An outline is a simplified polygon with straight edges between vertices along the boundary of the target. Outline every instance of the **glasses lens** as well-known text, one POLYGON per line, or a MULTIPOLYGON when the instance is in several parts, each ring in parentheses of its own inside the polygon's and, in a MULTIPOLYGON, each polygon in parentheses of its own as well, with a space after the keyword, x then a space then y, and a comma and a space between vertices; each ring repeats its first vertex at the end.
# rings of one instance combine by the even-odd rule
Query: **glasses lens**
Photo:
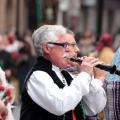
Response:
POLYGON ((75 43, 71 43, 65 42, 64 47, 65 48, 69 46, 71 46, 75 48, 77 47, 77 44, 75 43))
POLYGON ((49 42, 46 44, 52 44, 64 47, 64 48, 68 48, 66 47, 71 46, 75 48, 78 47, 76 43, 71 43, 67 42, 63 43, 57 43, 49 42))
POLYGON ((69 47, 69 43, 67 42, 64 43, 64 47, 65 49, 68 45, 69 47))
POLYGON ((59 43, 49 42, 46 44, 51 44, 64 47, 65 46, 64 43, 59 43))

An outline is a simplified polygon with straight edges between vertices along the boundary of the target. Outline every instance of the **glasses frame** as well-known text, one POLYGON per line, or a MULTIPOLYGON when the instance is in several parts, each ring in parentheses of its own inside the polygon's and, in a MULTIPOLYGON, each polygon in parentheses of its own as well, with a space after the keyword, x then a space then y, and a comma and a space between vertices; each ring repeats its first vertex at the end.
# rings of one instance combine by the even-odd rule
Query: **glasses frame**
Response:
POLYGON ((71 43, 67 42, 61 43, 49 42, 46 44, 51 44, 59 46, 63 46, 61 47, 66 48, 69 46, 71 46, 75 48, 76 47, 77 47, 76 43, 71 43))

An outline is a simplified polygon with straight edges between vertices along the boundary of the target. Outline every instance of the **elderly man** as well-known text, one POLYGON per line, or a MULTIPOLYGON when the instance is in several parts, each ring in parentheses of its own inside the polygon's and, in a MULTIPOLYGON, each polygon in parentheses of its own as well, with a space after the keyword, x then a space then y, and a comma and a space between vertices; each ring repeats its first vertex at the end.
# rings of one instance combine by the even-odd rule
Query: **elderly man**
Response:
POLYGON ((22 103, 21 107, 20 120, 73 120, 73 118, 77 120, 83 120, 85 119, 83 110, 80 101, 83 100, 83 104, 85 109, 86 115, 91 116, 96 114, 100 112, 104 107, 106 103, 106 99, 104 91, 102 87, 101 87, 104 76, 101 77, 98 73, 95 77, 98 79, 93 79, 93 70, 95 66, 101 62, 97 58, 91 57, 83 57, 83 61, 81 64, 77 64, 79 71, 79 75, 75 77, 71 76, 68 72, 62 71, 69 63, 71 57, 76 57, 79 50, 76 44, 72 31, 67 29, 62 26, 56 25, 44 25, 36 30, 33 34, 33 41, 34 47, 38 57, 34 65, 28 74, 25 81, 22 93, 22 103))

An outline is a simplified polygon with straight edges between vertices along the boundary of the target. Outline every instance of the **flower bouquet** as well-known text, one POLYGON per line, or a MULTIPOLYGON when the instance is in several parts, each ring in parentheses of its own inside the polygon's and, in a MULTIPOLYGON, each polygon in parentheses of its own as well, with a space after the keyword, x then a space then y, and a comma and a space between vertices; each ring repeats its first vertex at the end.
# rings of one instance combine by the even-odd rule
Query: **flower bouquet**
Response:
POLYGON ((9 87, 1 86, 0 87, 0 99, 6 106, 8 103, 9 102, 12 100, 12 96, 11 89, 9 87))

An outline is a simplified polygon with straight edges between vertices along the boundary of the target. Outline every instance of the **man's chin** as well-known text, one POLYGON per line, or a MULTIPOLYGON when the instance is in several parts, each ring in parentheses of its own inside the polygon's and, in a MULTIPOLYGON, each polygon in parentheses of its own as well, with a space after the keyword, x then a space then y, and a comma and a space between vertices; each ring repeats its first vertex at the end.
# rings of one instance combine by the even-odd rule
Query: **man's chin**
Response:
POLYGON ((70 65, 70 58, 67 58, 66 61, 65 65, 66 64, 65 68, 69 63, 70 65))

